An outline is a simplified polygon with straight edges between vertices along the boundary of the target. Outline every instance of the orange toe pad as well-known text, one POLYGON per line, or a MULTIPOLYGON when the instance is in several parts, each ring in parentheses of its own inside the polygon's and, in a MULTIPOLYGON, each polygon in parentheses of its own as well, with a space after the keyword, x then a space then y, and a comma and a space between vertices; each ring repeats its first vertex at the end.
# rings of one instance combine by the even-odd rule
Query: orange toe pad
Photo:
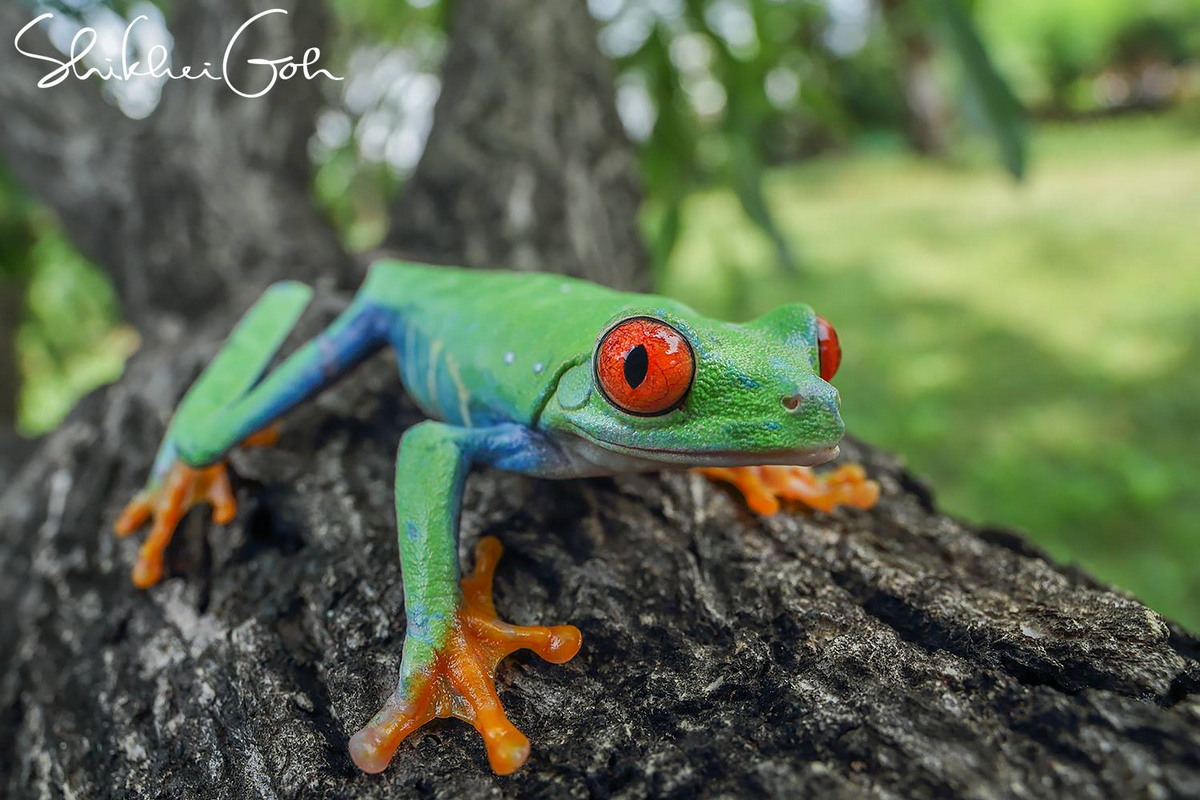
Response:
POLYGON ((148 588, 159 581, 163 572, 163 555, 180 521, 192 507, 207 502, 212 506, 212 519, 219 524, 229 523, 236 516, 236 505, 224 462, 206 468, 194 469, 181 462, 176 462, 158 487, 141 492, 125 507, 114 527, 120 536, 130 535, 149 519, 153 519, 152 530, 140 549, 138 560, 133 569, 132 580, 139 588, 148 588))
POLYGON ((743 494, 749 507, 758 514, 770 515, 779 511, 781 501, 799 501, 812 508, 822 511, 830 511, 841 505, 849 505, 864 509, 871 508, 879 497, 879 484, 867 478, 863 466, 856 464, 841 465, 829 474, 818 474, 808 467, 771 465, 767 466, 700 468, 694 471, 711 479, 730 483, 743 494))
MULTIPOLYGON (((181 519, 195 506, 206 503, 212 507, 212 520, 218 524, 227 524, 236 517, 237 508, 224 461, 204 468, 194 468, 177 459, 162 480, 141 491, 125 506, 114 527, 118 536, 126 536, 136 531, 148 520, 152 520, 151 531, 139 552, 139 557, 132 572, 132 582, 140 588, 148 588, 160 581, 163 571, 163 556, 181 519)), ((246 447, 264 447, 273 445, 279 437, 278 426, 270 425, 247 438, 240 445, 246 447)))
POLYGON ((569 625, 548 627, 511 625, 497 618, 492 599, 493 574, 503 549, 498 539, 488 536, 477 543, 475 570, 462 581, 462 596, 457 617, 431 664, 404 689, 392 695, 370 721, 349 740, 351 758, 364 772, 382 772, 405 737, 433 718, 454 716, 470 723, 482 734, 492 769, 499 774, 510 774, 522 765, 530 753, 529 741, 507 718, 497 695, 494 680, 496 666, 505 656, 519 649, 530 649, 551 663, 566 663, 579 651, 582 641, 579 629, 569 625))

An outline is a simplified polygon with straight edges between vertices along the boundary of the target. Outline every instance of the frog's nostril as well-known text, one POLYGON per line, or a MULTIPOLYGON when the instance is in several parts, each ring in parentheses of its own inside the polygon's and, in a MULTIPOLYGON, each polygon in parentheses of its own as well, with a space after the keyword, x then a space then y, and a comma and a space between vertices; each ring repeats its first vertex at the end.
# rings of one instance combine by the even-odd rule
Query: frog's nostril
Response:
POLYGON ((794 395, 782 397, 781 403, 787 411, 792 412, 796 411, 800 406, 803 400, 803 396, 798 394, 794 395))

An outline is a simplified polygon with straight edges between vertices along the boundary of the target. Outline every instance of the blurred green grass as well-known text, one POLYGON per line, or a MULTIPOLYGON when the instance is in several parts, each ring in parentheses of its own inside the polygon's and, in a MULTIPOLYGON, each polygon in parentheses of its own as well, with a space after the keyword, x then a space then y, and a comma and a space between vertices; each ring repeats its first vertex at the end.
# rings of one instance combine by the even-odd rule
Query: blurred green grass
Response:
POLYGON ((767 191, 779 221, 803 258, 804 276, 790 279, 775 272, 770 244, 744 221, 730 193, 708 193, 688 202, 680 244, 660 281, 663 290, 715 315, 745 319, 784 301, 801 299, 815 306, 839 331, 845 355, 837 380, 851 432, 903 455, 914 470, 931 478, 942 508, 969 519, 1022 529, 1058 559, 1075 562, 1197 630, 1200 626, 1200 237, 1200 126, 1180 114, 1045 127, 1034 136, 1031 178, 1017 186, 986 164, 941 165, 897 153, 863 154, 775 170, 767 191))

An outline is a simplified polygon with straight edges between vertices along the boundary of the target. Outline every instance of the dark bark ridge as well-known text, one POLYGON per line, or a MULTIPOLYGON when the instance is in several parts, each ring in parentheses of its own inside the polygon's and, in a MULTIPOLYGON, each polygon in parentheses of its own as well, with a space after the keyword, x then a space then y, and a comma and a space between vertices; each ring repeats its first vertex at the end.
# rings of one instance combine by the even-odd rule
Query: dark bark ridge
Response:
POLYGON ((510 657, 499 673, 502 699, 535 746, 531 761, 512 778, 491 776, 475 732, 457 721, 436 722, 411 737, 382 776, 359 774, 346 756, 345 739, 370 715, 394 682, 405 625, 391 505, 395 448, 404 427, 418 419, 386 358, 373 359, 353 378, 290 420, 279 448, 235 455, 240 512, 235 524, 215 530, 199 512, 189 516, 170 552, 171 579, 145 593, 127 583, 137 543, 114 539, 109 530, 120 503, 137 488, 176 397, 211 353, 222 327, 214 325, 200 343, 143 354, 122 383, 87 400, 0 497, 0 601, 11 621, 0 629, 0 783, 11 797, 315 797, 650 796, 1155 798, 1200 796, 1200 670, 1197 641, 1139 603, 1048 560, 1016 534, 971 528, 934 510, 928 489, 887 455, 851 442, 848 456, 863 460, 885 489, 876 510, 755 518, 732 493, 685 473, 551 483, 488 470, 472 475, 464 505, 462 555, 483 532, 500 536, 507 549, 496 580, 499 612, 518 623, 573 622, 585 635, 582 653, 566 666, 549 665, 526 653, 510 657))

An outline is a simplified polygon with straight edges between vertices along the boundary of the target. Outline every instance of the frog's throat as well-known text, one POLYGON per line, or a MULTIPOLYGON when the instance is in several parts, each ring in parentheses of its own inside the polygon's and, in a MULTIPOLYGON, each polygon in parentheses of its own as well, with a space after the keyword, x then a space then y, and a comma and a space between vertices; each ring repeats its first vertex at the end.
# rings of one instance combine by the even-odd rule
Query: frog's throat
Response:
POLYGON ((581 438, 609 451, 637 459, 670 466, 686 468, 699 467, 727 467, 777 465, 814 466, 826 463, 836 458, 840 451, 840 446, 836 445, 814 448, 788 448, 758 451, 720 450, 680 450, 643 447, 604 440, 575 426, 581 438))

